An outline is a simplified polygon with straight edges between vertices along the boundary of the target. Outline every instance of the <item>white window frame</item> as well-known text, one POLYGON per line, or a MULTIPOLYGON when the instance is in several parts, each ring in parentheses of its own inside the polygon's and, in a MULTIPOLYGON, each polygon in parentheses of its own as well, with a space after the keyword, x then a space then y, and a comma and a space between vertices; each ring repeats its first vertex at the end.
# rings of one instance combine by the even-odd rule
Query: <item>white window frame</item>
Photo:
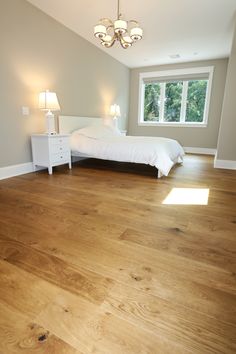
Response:
MULTIPOLYGON (((179 127, 207 127, 208 121, 212 84, 214 70, 214 66, 210 66, 206 67, 199 67, 182 69, 162 71, 139 73, 139 94, 138 117, 138 126, 156 126, 179 127), (152 121, 144 121, 144 102, 145 84, 144 79, 152 78, 156 78, 159 80, 163 77, 168 77, 170 78, 183 75, 183 76, 188 75, 190 76, 196 74, 208 74, 208 81, 206 93, 205 107, 204 108, 203 122, 185 122, 185 116, 187 103, 187 99, 188 81, 184 81, 183 84, 182 100, 181 107, 180 122, 164 122, 163 119, 164 116, 163 107, 160 108, 160 120, 156 122, 152 121)), ((189 81, 192 79, 190 77, 189 81)))

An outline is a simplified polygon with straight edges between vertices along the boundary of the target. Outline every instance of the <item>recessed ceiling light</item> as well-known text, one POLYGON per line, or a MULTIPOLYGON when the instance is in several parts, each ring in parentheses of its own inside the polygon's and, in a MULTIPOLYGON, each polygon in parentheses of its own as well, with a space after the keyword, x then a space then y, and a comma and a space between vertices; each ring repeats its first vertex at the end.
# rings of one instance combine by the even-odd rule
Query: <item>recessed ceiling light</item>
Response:
POLYGON ((174 55, 170 55, 168 56, 172 59, 176 59, 180 58, 180 55, 178 54, 172 54, 174 55))

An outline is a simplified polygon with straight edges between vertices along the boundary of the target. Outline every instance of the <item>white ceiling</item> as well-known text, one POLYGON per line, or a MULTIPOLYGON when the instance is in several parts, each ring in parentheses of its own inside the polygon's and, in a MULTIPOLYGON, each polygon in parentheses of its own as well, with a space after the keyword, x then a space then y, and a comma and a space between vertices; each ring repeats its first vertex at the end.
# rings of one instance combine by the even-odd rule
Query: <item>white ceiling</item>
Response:
POLYGON ((107 17, 112 19, 116 19, 117 6, 117 0, 27 0, 31 3, 58 21, 129 67, 134 67, 154 65, 225 57, 229 56, 231 46, 234 23, 234 16, 236 9, 236 0, 127 0, 120 0, 120 8, 124 19, 129 20, 134 19, 139 21, 144 31, 144 35, 142 40, 134 44, 131 48, 124 50, 117 44, 113 47, 109 49, 102 47, 99 42, 93 35, 93 26, 97 23, 100 18, 107 17), (168 56, 179 54, 180 58, 172 59, 168 56))

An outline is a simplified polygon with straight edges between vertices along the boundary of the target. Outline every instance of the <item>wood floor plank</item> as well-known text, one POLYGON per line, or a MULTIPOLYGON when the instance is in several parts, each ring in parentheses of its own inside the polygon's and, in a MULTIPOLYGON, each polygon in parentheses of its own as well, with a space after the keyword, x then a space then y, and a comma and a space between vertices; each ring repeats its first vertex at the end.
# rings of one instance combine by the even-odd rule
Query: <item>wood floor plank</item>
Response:
POLYGON ((201 237, 202 233, 198 238, 198 234, 192 234, 176 228, 175 236, 174 234, 163 229, 158 229, 155 233, 143 232, 129 228, 120 237, 120 239, 126 242, 134 243, 148 247, 152 249, 155 249, 167 252, 169 254, 177 255, 198 261, 228 270, 232 272, 236 269, 236 254, 232 247, 232 242, 222 242, 222 248, 217 240, 211 239, 207 248, 202 239, 209 236, 204 235, 201 237))
POLYGON ((96 308, 90 305, 84 300, 79 301, 75 296, 63 291, 37 318, 37 322, 44 326, 54 333, 60 338, 64 338, 66 342, 72 346, 81 350, 87 353, 111 354, 136 353, 158 354, 167 353, 186 353, 190 352, 177 344, 166 339, 164 335, 161 336, 155 333, 151 333, 143 328, 141 329, 133 323, 120 318, 108 311, 104 311, 100 308, 96 308), (56 321, 57 325, 51 320, 52 318, 56 321), (138 340, 142 337, 142 341, 138 340))
POLYGON ((111 290, 102 307, 106 311, 110 312, 127 320, 144 328, 167 338, 172 342, 178 343, 184 347, 190 348, 195 353, 221 353, 225 350, 229 353, 235 353, 236 349, 236 336, 235 338, 236 322, 234 326, 217 321, 213 321, 205 316, 195 311, 187 310, 180 305, 177 306, 174 304, 154 296, 142 293, 133 288, 124 285, 116 284, 111 290))
POLYGON ((79 351, 66 343, 54 335, 47 329, 28 319, 28 318, 12 309, 11 307, 1 303, 0 300, 0 354, 16 354, 20 353, 25 354, 63 354, 84 354, 80 351, 79 351))
POLYGON ((7 304, 16 310, 23 313, 32 318, 33 318, 41 312, 44 307, 55 298, 59 291, 59 288, 52 286, 38 277, 33 275, 30 273, 25 271, 18 267, 16 267, 9 263, 5 261, 0 260, 0 290, 0 302, 7 304))
POLYGON ((82 297, 88 298, 92 302, 97 303, 101 303, 104 299, 109 288, 112 284, 112 279, 100 276, 93 272, 86 270, 81 267, 79 269, 72 265, 71 265, 59 258, 26 246, 19 242, 0 235, 0 257, 8 262, 36 275, 40 278, 44 279, 64 289, 67 289, 76 294, 82 297))

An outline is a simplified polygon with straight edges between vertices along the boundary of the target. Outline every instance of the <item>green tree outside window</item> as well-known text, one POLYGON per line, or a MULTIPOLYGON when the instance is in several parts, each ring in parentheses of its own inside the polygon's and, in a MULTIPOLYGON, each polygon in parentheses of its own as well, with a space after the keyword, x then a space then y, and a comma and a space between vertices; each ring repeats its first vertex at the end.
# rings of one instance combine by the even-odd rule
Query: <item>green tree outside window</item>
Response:
MULTIPOLYGON (((144 97, 144 121, 151 122, 158 122, 162 121, 167 122, 181 122, 181 110, 183 90, 184 85, 183 81, 172 81, 174 82, 160 83, 151 83, 145 84, 144 97), (164 112, 163 117, 160 117, 161 105, 163 106, 164 112), (164 102, 161 102, 161 91, 163 96, 164 102)), ((187 85, 186 110, 184 118, 184 122, 194 122, 199 123, 203 122, 208 80, 188 80, 187 85)), ((186 88, 186 81, 185 86, 186 88)))
POLYGON ((146 84, 145 87, 145 93, 144 112, 144 121, 159 121, 160 107, 160 92, 161 88, 159 83, 155 83, 153 84, 146 84))
POLYGON ((182 97, 183 82, 168 82, 170 83, 166 83, 165 96, 165 104, 164 117, 164 121, 169 122, 179 122, 180 120, 181 105, 182 97))
POLYGON ((205 104, 207 85, 207 81, 205 80, 195 80, 193 81, 189 81, 188 86, 187 104, 186 117, 185 121, 188 122, 203 122, 204 114, 205 104))

